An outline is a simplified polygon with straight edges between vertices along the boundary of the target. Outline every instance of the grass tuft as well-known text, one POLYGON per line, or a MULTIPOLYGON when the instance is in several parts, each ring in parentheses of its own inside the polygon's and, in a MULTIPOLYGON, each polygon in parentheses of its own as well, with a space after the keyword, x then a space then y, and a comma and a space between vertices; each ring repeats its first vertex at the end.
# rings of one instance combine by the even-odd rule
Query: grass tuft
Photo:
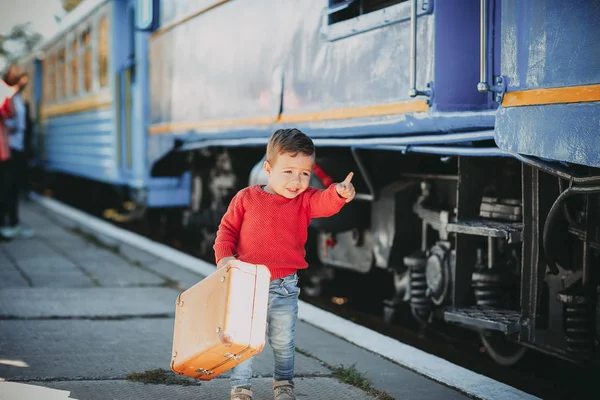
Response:
POLYGON ((369 393, 376 396, 376 400, 394 400, 396 399, 385 392, 372 387, 372 381, 356 369, 355 364, 354 364, 349 367, 339 366, 329 366, 333 371, 333 376, 342 382, 364 390, 369 393))
POLYGON ((145 371, 140 373, 131 373, 125 378, 130 381, 140 382, 148 384, 182 385, 191 385, 197 383, 193 380, 179 376, 170 371, 165 370, 160 368, 145 371))
POLYGON ((345 383, 367 390, 371 388, 371 380, 365 377, 356 369, 355 364, 354 364, 349 367, 340 366, 334 367, 333 371, 333 376, 345 383))

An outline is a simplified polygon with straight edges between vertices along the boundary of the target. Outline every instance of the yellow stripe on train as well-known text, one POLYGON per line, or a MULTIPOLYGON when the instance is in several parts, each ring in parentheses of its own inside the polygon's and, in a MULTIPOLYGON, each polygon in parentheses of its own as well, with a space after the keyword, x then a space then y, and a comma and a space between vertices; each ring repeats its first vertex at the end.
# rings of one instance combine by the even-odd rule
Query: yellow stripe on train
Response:
POLYGON ((41 107, 41 115, 42 119, 81 112, 109 107, 112 103, 113 99, 111 92, 108 90, 79 99, 60 104, 45 106, 41 107))
POLYGON ((558 88, 533 89, 513 92, 509 92, 505 94, 502 103, 502 107, 514 107, 566 103, 570 103, 591 102, 600 101, 600 83, 595 85, 573 86, 558 88))
POLYGON ((212 120, 200 122, 172 123, 158 124, 150 126, 148 130, 149 134, 161 134, 173 132, 180 132, 204 128, 216 128, 221 127, 266 125, 277 124, 310 122, 336 120, 367 117, 375 117, 387 115, 396 115, 419 112, 425 112, 430 108, 425 100, 412 100, 408 101, 388 104, 344 108, 320 111, 292 114, 283 114, 278 117, 265 117, 245 118, 222 120, 212 120))

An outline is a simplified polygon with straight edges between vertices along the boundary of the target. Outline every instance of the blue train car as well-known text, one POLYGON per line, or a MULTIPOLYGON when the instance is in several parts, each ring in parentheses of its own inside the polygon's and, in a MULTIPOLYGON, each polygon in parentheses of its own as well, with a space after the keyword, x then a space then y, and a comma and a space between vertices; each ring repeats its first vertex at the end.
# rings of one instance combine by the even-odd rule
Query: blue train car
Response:
MULTIPOLYGON (((38 60, 35 65, 39 79, 35 80, 38 129, 40 146, 39 159, 48 172, 74 176, 126 190, 125 197, 152 207, 177 204, 177 194, 186 183, 186 175, 174 178, 150 176, 146 151, 147 142, 145 133, 144 108, 146 103, 147 85, 137 83, 146 81, 144 34, 136 32, 133 19, 134 2, 90 1, 82 3, 62 21, 60 31, 37 50, 38 60)), ((188 203, 181 200, 179 206, 188 203)))
MULTIPOLYGON (((592 1, 575 8, 557 0, 522 2, 494 0, 259 0, 87 0, 71 14, 58 35, 42 46, 43 60, 34 62, 37 73, 32 93, 37 93, 43 159, 48 170, 81 177, 123 189, 136 211, 152 210, 172 216, 200 252, 210 258, 215 232, 232 196, 243 187, 265 181, 261 171, 265 143, 275 129, 297 127, 313 137, 318 149, 312 185, 322 187, 354 170, 358 197, 333 218, 313 221, 307 247, 311 267, 305 273, 313 293, 341 269, 350 270, 376 282, 358 302, 371 303, 392 324, 405 306, 422 325, 438 318, 478 332, 486 349, 497 362, 508 365, 518 362, 529 347, 572 360, 596 360, 599 318, 597 299, 600 236, 598 218, 600 183, 599 119, 600 85, 598 45, 600 2, 592 1)), ((124 213, 112 213, 115 219, 129 218, 124 213)))

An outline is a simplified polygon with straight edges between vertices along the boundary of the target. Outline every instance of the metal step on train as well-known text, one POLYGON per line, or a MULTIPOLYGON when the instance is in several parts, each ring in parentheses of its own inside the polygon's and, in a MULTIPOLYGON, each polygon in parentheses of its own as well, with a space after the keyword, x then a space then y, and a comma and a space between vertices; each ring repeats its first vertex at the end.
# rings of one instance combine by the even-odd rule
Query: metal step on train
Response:
POLYGON ((502 285, 502 277, 497 273, 492 273, 494 257, 493 250, 493 243, 496 238, 505 240, 507 244, 521 243, 523 239, 523 222, 512 222, 522 220, 522 210, 518 200, 483 197, 480 209, 480 218, 450 222, 446 228, 448 232, 488 237, 488 267, 480 266, 481 268, 473 273, 473 283, 477 305, 462 307, 448 307, 443 312, 444 320, 475 328, 500 332, 506 335, 518 333, 521 329, 521 312, 514 310, 499 308, 498 298, 493 294, 493 288, 502 285))

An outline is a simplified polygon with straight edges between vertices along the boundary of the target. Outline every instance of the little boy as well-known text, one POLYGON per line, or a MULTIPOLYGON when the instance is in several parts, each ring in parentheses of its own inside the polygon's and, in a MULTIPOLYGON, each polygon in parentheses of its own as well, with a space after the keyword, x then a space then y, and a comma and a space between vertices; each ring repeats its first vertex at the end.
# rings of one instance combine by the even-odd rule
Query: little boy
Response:
MULTIPOLYGON (((249 263, 266 265, 271 273, 268 305, 267 328, 267 339, 274 351, 274 396, 276 400, 295 400, 294 389, 295 326, 297 317, 299 289, 296 271, 308 267, 304 257, 309 225, 311 218, 327 217, 336 213, 355 197, 355 190, 351 182, 353 172, 342 183, 334 184, 323 190, 308 187, 315 157, 314 144, 308 136, 296 129, 284 129, 275 131, 267 145, 266 159, 264 166, 268 181, 266 186, 256 185, 243 189, 233 198, 220 224, 214 246, 218 269, 236 258, 249 263)), ((231 369, 231 400, 252 400, 251 382, 252 368, 252 358, 231 369)), ((221 337, 226 345, 229 341, 229 337, 221 337)))

